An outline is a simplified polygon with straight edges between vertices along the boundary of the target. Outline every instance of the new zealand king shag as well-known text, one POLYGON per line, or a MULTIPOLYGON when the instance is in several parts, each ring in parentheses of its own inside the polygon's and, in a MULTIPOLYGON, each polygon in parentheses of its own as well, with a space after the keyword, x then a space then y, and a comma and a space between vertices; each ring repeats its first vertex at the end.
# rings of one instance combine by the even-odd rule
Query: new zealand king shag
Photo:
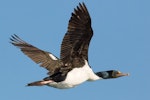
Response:
POLYGON ((88 50, 90 42, 91 39, 93 35, 93 31, 91 25, 91 19, 88 11, 84 3, 79 3, 79 5, 75 8, 73 13, 71 15, 68 26, 68 29, 63 39, 61 46, 61 50, 60 59, 55 56, 51 53, 50 52, 44 51, 26 42, 14 34, 10 39, 12 44, 15 46, 19 47, 22 52, 33 60, 35 63, 40 64, 40 66, 45 68, 49 71, 48 73, 48 77, 44 78, 43 80, 37 81, 27 84, 27 86, 41 86, 45 85, 61 89, 71 88, 76 86, 86 81, 92 81, 102 79, 107 79, 116 78, 124 76, 128 76, 130 74, 126 74, 119 72, 121 71, 114 70, 104 71, 95 73, 91 68, 88 62, 88 50))

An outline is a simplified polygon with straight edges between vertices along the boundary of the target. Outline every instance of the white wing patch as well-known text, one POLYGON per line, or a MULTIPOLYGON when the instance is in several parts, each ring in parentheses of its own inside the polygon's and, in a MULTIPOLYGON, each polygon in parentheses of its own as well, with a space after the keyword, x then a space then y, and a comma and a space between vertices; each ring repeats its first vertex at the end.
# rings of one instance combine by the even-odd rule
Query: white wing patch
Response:
POLYGON ((57 57, 56 58, 53 54, 49 53, 50 58, 54 60, 58 60, 57 57))

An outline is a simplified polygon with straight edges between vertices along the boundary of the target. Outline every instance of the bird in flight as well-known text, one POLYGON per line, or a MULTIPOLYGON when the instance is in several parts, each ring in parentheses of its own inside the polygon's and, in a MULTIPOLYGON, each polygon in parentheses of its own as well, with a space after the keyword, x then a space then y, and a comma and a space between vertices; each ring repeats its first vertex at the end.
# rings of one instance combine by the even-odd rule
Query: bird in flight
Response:
POLYGON ((130 74, 126 73, 121 73, 120 71, 114 70, 102 71, 94 73, 88 62, 88 50, 90 42, 91 39, 93 35, 93 31, 91 25, 91 19, 88 11, 84 3, 79 3, 79 5, 75 8, 73 13, 71 15, 68 26, 68 29, 64 37, 61 45, 61 49, 60 58, 58 58, 51 53, 40 49, 32 45, 21 39, 21 38, 14 34, 10 39, 12 44, 17 47, 26 55, 30 58, 36 63, 40 65, 42 67, 47 69, 48 71, 48 77, 45 78, 39 81, 32 82, 26 85, 29 86, 44 86, 44 85, 56 88, 63 89, 71 88, 76 86, 86 81, 93 81, 103 79, 112 79, 124 76, 128 76, 130 74))

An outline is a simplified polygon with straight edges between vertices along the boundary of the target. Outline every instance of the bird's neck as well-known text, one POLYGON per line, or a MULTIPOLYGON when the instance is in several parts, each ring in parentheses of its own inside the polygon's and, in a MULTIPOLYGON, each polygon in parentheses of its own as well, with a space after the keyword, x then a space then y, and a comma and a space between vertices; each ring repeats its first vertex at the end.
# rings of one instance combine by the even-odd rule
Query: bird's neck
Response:
POLYGON ((111 78, 111 74, 110 71, 101 71, 103 72, 99 72, 95 73, 97 76, 103 79, 107 79, 111 78))

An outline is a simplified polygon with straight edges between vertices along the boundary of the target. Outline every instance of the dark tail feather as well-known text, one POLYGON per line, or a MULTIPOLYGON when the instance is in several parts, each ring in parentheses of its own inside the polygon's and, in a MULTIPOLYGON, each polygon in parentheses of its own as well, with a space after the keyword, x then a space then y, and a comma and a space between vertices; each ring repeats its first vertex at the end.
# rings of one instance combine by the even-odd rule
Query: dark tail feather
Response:
POLYGON ((37 81, 27 84, 27 86, 42 86, 47 84, 53 82, 52 80, 44 80, 40 81, 37 81))
POLYGON ((36 82, 28 83, 27 86, 42 86, 46 84, 41 84, 45 81, 43 81, 34 81, 36 82))

